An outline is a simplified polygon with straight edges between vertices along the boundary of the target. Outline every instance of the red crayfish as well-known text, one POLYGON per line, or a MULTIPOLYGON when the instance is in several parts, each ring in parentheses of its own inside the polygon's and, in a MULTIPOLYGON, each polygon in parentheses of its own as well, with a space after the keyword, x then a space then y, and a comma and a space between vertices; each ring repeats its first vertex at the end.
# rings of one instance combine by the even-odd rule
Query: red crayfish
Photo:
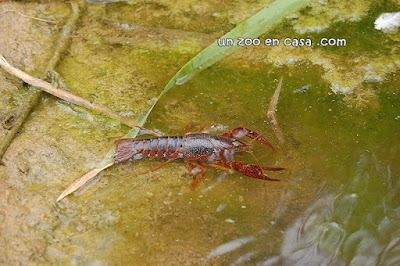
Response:
POLYGON ((209 166, 224 170, 233 169, 247 176, 260 179, 274 181, 281 181, 278 179, 270 178, 263 173, 263 171, 272 171, 287 170, 284 168, 277 168, 260 166, 255 164, 248 164, 234 161, 234 153, 250 151, 252 146, 251 143, 237 140, 237 138, 246 136, 267 145, 275 151, 275 149, 261 136, 257 133, 246 128, 240 127, 220 135, 216 135, 205 133, 200 133, 204 126, 203 126, 195 133, 189 133, 190 125, 188 125, 185 136, 162 136, 150 130, 137 126, 137 128, 150 132, 158 137, 142 139, 120 139, 115 142, 116 148, 114 155, 114 162, 119 163, 124 161, 140 159, 144 157, 151 157, 168 158, 169 160, 158 165, 154 168, 140 174, 156 170, 175 159, 182 158, 185 163, 188 170, 193 176, 193 180, 192 187, 194 188, 204 176, 206 172, 205 166, 209 166), (202 171, 197 179, 198 173, 191 168, 194 167, 202 171))

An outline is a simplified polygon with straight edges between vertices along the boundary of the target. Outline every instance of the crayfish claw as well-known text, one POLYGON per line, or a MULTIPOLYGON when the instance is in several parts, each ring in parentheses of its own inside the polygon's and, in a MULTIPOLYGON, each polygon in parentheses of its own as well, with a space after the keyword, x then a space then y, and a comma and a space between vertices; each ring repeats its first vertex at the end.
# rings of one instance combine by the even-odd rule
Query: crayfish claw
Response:
POLYGON ((225 136, 233 138, 240 138, 246 136, 250 138, 260 142, 268 146, 274 151, 276 151, 270 143, 263 137, 256 132, 253 131, 249 129, 243 127, 239 127, 231 131, 229 131, 223 134, 223 136, 225 136))
POLYGON ((288 170, 285 168, 279 168, 267 167, 263 167, 261 168, 265 171, 273 171, 288 170))
POLYGON ((246 164, 241 162, 229 161, 217 161, 219 162, 215 162, 215 164, 224 166, 237 171, 247 176, 254 178, 271 181, 282 181, 279 179, 271 178, 267 176, 263 173, 263 170, 276 171, 283 170, 287 170, 284 168, 280 168, 264 167, 254 164, 246 164))

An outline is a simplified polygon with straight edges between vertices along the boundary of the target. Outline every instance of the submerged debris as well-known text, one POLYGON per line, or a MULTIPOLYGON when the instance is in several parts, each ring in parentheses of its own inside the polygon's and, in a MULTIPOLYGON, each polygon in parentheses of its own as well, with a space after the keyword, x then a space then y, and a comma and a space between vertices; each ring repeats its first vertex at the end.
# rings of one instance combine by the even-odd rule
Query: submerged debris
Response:
POLYGON ((303 93, 305 92, 310 88, 311 84, 308 84, 306 85, 294 90, 293 93, 303 93))
POLYGON ((207 257, 207 259, 209 259, 228 253, 241 247, 251 242, 256 240, 256 237, 255 237, 251 235, 249 236, 241 237, 221 245, 211 251, 207 257))
POLYGON ((393 30, 398 27, 400 26, 400 12, 394 12, 392 13, 385 13, 379 16, 374 23, 375 25, 375 29, 380 30, 393 30))

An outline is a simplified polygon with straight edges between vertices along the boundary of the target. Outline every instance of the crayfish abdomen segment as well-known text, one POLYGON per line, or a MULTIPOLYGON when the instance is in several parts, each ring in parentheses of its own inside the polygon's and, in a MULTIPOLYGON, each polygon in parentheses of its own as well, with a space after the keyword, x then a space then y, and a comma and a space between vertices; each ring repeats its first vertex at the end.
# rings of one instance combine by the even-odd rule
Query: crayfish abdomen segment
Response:
POLYGON ((178 158, 182 158, 182 136, 164 136, 166 137, 161 137, 145 139, 120 139, 115 142, 116 148, 114 155, 114 162, 119 163, 131 159, 133 160, 138 159, 145 157, 178 158))

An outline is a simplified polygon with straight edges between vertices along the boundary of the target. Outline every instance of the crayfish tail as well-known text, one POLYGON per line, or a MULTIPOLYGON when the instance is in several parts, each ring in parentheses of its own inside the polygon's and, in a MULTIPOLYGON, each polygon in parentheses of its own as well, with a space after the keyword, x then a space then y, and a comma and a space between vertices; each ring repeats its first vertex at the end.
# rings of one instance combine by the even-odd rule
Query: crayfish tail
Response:
POLYGON ((129 160, 130 159, 135 155, 134 146, 135 145, 132 139, 120 139, 116 141, 115 140, 116 150, 113 156, 114 156, 114 162, 117 163, 129 160))

